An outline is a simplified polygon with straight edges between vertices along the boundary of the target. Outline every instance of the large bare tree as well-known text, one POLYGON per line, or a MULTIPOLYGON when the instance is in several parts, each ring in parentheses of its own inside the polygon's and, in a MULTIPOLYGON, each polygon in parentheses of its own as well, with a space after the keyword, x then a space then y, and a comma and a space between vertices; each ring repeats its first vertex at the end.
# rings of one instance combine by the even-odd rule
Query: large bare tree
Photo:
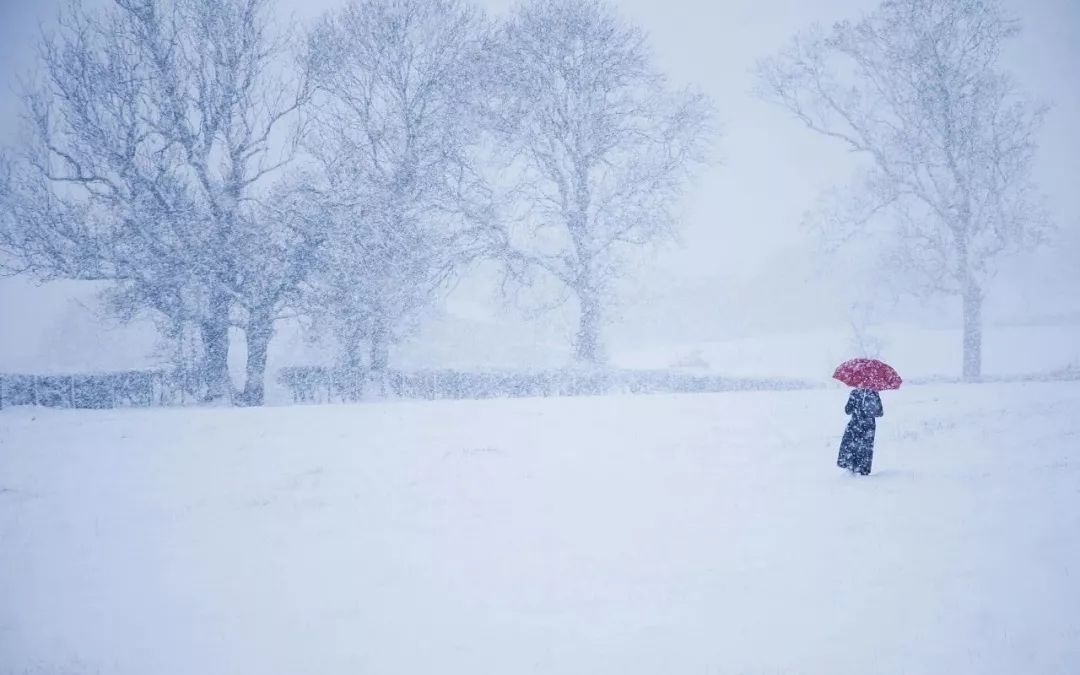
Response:
MULTIPOLYGON (((305 81, 295 73, 286 40, 273 31, 270 21, 271 0, 115 0, 107 7, 95 11, 74 1, 61 18, 59 28, 41 41, 41 73, 27 84, 25 96, 28 133, 16 178, 18 217, 8 220, 0 239, 25 269, 43 276, 110 280, 120 285, 114 301, 130 302, 197 326, 204 352, 204 371, 210 397, 222 398, 228 393, 228 329, 237 319, 247 332, 250 357, 257 361, 273 325, 272 301, 260 295, 269 284, 252 277, 277 268, 264 265, 270 233, 251 207, 266 178, 291 158, 297 113, 307 97, 305 81)), ((261 402, 261 368, 248 369, 252 380, 244 400, 261 402)))
POLYGON ((785 51, 758 64, 761 95, 789 110, 810 129, 837 140, 868 159, 869 168, 824 224, 843 238, 872 232, 864 227, 886 215, 892 236, 899 244, 892 259, 899 273, 915 271, 918 289, 958 295, 963 305, 963 376, 971 380, 980 377, 982 358, 982 310, 987 283, 1002 255, 1036 245, 1045 231, 1046 219, 1030 175, 1043 108, 1025 99, 998 63, 1002 47, 1019 30, 1016 22, 1005 15, 996 0, 888 0, 859 22, 840 21, 828 32, 815 28, 797 36, 785 51))
POLYGON ((576 356, 587 365, 603 362, 602 327, 613 296, 613 280, 626 271, 624 255, 628 248, 645 246, 672 234, 676 225, 673 209, 694 169, 705 159, 712 106, 702 94, 671 88, 654 64, 645 33, 620 17, 613 6, 599 0, 532 0, 519 6, 502 28, 493 51, 491 81, 494 88, 487 107, 487 121, 496 147, 504 151, 506 166, 499 179, 517 206, 518 217, 505 217, 497 228, 493 253, 507 262, 516 277, 531 278, 536 270, 553 279, 578 303, 579 325, 575 341, 576 356))
POLYGON ((479 135, 474 111, 480 85, 478 63, 490 28, 481 12, 457 0, 359 0, 327 15, 310 37, 308 57, 316 94, 316 113, 304 145, 317 160, 321 176, 310 192, 317 197, 326 241, 312 288, 313 305, 323 324, 332 328, 343 350, 344 363, 355 370, 363 367, 363 346, 367 346, 367 366, 379 377, 388 365, 390 345, 401 336, 417 312, 427 306, 460 259, 466 234, 472 229, 467 200, 478 184, 471 157, 479 135))

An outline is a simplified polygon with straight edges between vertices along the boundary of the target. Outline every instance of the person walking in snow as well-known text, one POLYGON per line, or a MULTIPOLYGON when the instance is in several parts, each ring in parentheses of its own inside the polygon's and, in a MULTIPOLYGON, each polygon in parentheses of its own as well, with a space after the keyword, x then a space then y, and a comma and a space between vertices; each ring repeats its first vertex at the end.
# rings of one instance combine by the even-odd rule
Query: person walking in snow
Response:
POLYGON ((838 466, 864 476, 871 472, 876 429, 876 418, 883 416, 883 409, 880 397, 877 392, 869 389, 856 388, 852 391, 845 408, 845 413, 851 416, 841 443, 839 455, 837 461, 838 466))
POLYGON ((853 388, 844 411, 851 417, 842 441, 837 463, 840 467, 865 476, 871 471, 876 430, 876 418, 883 416, 883 409, 878 391, 899 389, 903 380, 892 367, 876 359, 856 358, 841 364, 834 373, 833 378, 853 388))

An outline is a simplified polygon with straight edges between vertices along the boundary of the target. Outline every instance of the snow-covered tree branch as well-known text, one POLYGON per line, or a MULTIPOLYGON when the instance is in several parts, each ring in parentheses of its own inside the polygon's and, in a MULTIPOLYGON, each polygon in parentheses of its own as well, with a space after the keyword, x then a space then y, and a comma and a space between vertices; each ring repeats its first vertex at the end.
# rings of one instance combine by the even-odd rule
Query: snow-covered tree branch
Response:
POLYGON ((469 203, 480 186, 472 155, 478 140, 475 110, 480 88, 478 62, 489 33, 488 22, 480 12, 456 0, 361 0, 328 15, 310 36, 307 55, 316 88, 316 111, 304 145, 317 161, 322 176, 308 193, 317 199, 326 239, 309 306, 337 337, 346 366, 359 370, 363 364, 362 346, 367 345, 367 366, 378 375, 388 367, 390 345, 402 336, 417 313, 427 306, 467 252, 472 230, 469 203))
POLYGON ((541 270, 566 288, 579 303, 580 319, 575 345, 577 357, 586 364, 603 361, 602 331, 605 310, 613 298, 612 279, 624 270, 621 255, 627 248, 647 245, 672 234, 676 224, 673 208, 694 170, 705 158, 712 107, 703 95, 687 90, 673 90, 654 66, 645 34, 622 19, 611 5, 595 0, 534 0, 521 5, 501 29, 493 51, 490 80, 496 87, 486 106, 486 120, 496 148, 503 150, 507 176, 515 177, 509 194, 522 217, 504 217, 493 233, 492 252, 521 277, 529 268, 541 270))

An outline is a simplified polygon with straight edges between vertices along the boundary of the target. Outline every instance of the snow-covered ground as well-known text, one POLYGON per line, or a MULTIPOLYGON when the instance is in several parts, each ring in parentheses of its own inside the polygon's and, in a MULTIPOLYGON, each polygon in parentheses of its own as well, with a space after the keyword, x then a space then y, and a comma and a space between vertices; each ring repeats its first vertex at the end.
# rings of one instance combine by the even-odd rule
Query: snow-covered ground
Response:
POLYGON ((843 425, 844 390, 708 395, 380 404, 258 409, 180 409, 111 411, 4 410, 0 421, 0 673, 189 674, 484 673, 920 673, 1077 673, 1080 659, 1080 383, 913 387, 886 395, 873 476, 861 480, 842 473, 833 464, 843 425))

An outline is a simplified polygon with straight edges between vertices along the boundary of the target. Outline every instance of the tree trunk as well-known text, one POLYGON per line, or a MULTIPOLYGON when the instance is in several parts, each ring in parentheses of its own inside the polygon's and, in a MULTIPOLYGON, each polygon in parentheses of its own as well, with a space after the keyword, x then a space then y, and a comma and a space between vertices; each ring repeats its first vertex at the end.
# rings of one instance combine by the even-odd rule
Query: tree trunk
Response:
POLYGON ((344 357, 341 387, 341 393, 351 401, 357 401, 361 398, 364 388, 362 380, 364 376, 363 350, 362 339, 355 334, 351 334, 346 340, 344 346, 344 357))
POLYGON ((983 295, 981 290, 975 283, 970 283, 965 288, 962 294, 963 314, 963 378, 968 381, 976 381, 981 378, 982 362, 982 313, 983 295))
POLYGON ((579 326, 575 341, 575 356, 582 363, 593 366, 603 364, 603 350, 601 342, 602 315, 599 300, 594 292, 588 289, 582 289, 578 291, 581 310, 579 320, 579 326))
POLYGON ((228 363, 229 341, 229 301, 217 295, 212 303, 208 317, 201 322, 200 327, 204 350, 204 361, 202 367, 202 375, 208 387, 205 401, 219 401, 227 399, 230 389, 228 363))
POLYGON ((247 351, 245 388, 241 400, 244 405, 251 406, 261 406, 264 402, 264 383, 268 346, 274 332, 273 318, 267 313, 257 313, 252 316, 245 329, 247 351))
POLYGON ((375 320, 372 328, 370 340, 370 358, 372 378, 379 396, 384 398, 387 394, 386 373, 389 363, 389 353, 390 335, 385 320, 380 317, 375 320))

